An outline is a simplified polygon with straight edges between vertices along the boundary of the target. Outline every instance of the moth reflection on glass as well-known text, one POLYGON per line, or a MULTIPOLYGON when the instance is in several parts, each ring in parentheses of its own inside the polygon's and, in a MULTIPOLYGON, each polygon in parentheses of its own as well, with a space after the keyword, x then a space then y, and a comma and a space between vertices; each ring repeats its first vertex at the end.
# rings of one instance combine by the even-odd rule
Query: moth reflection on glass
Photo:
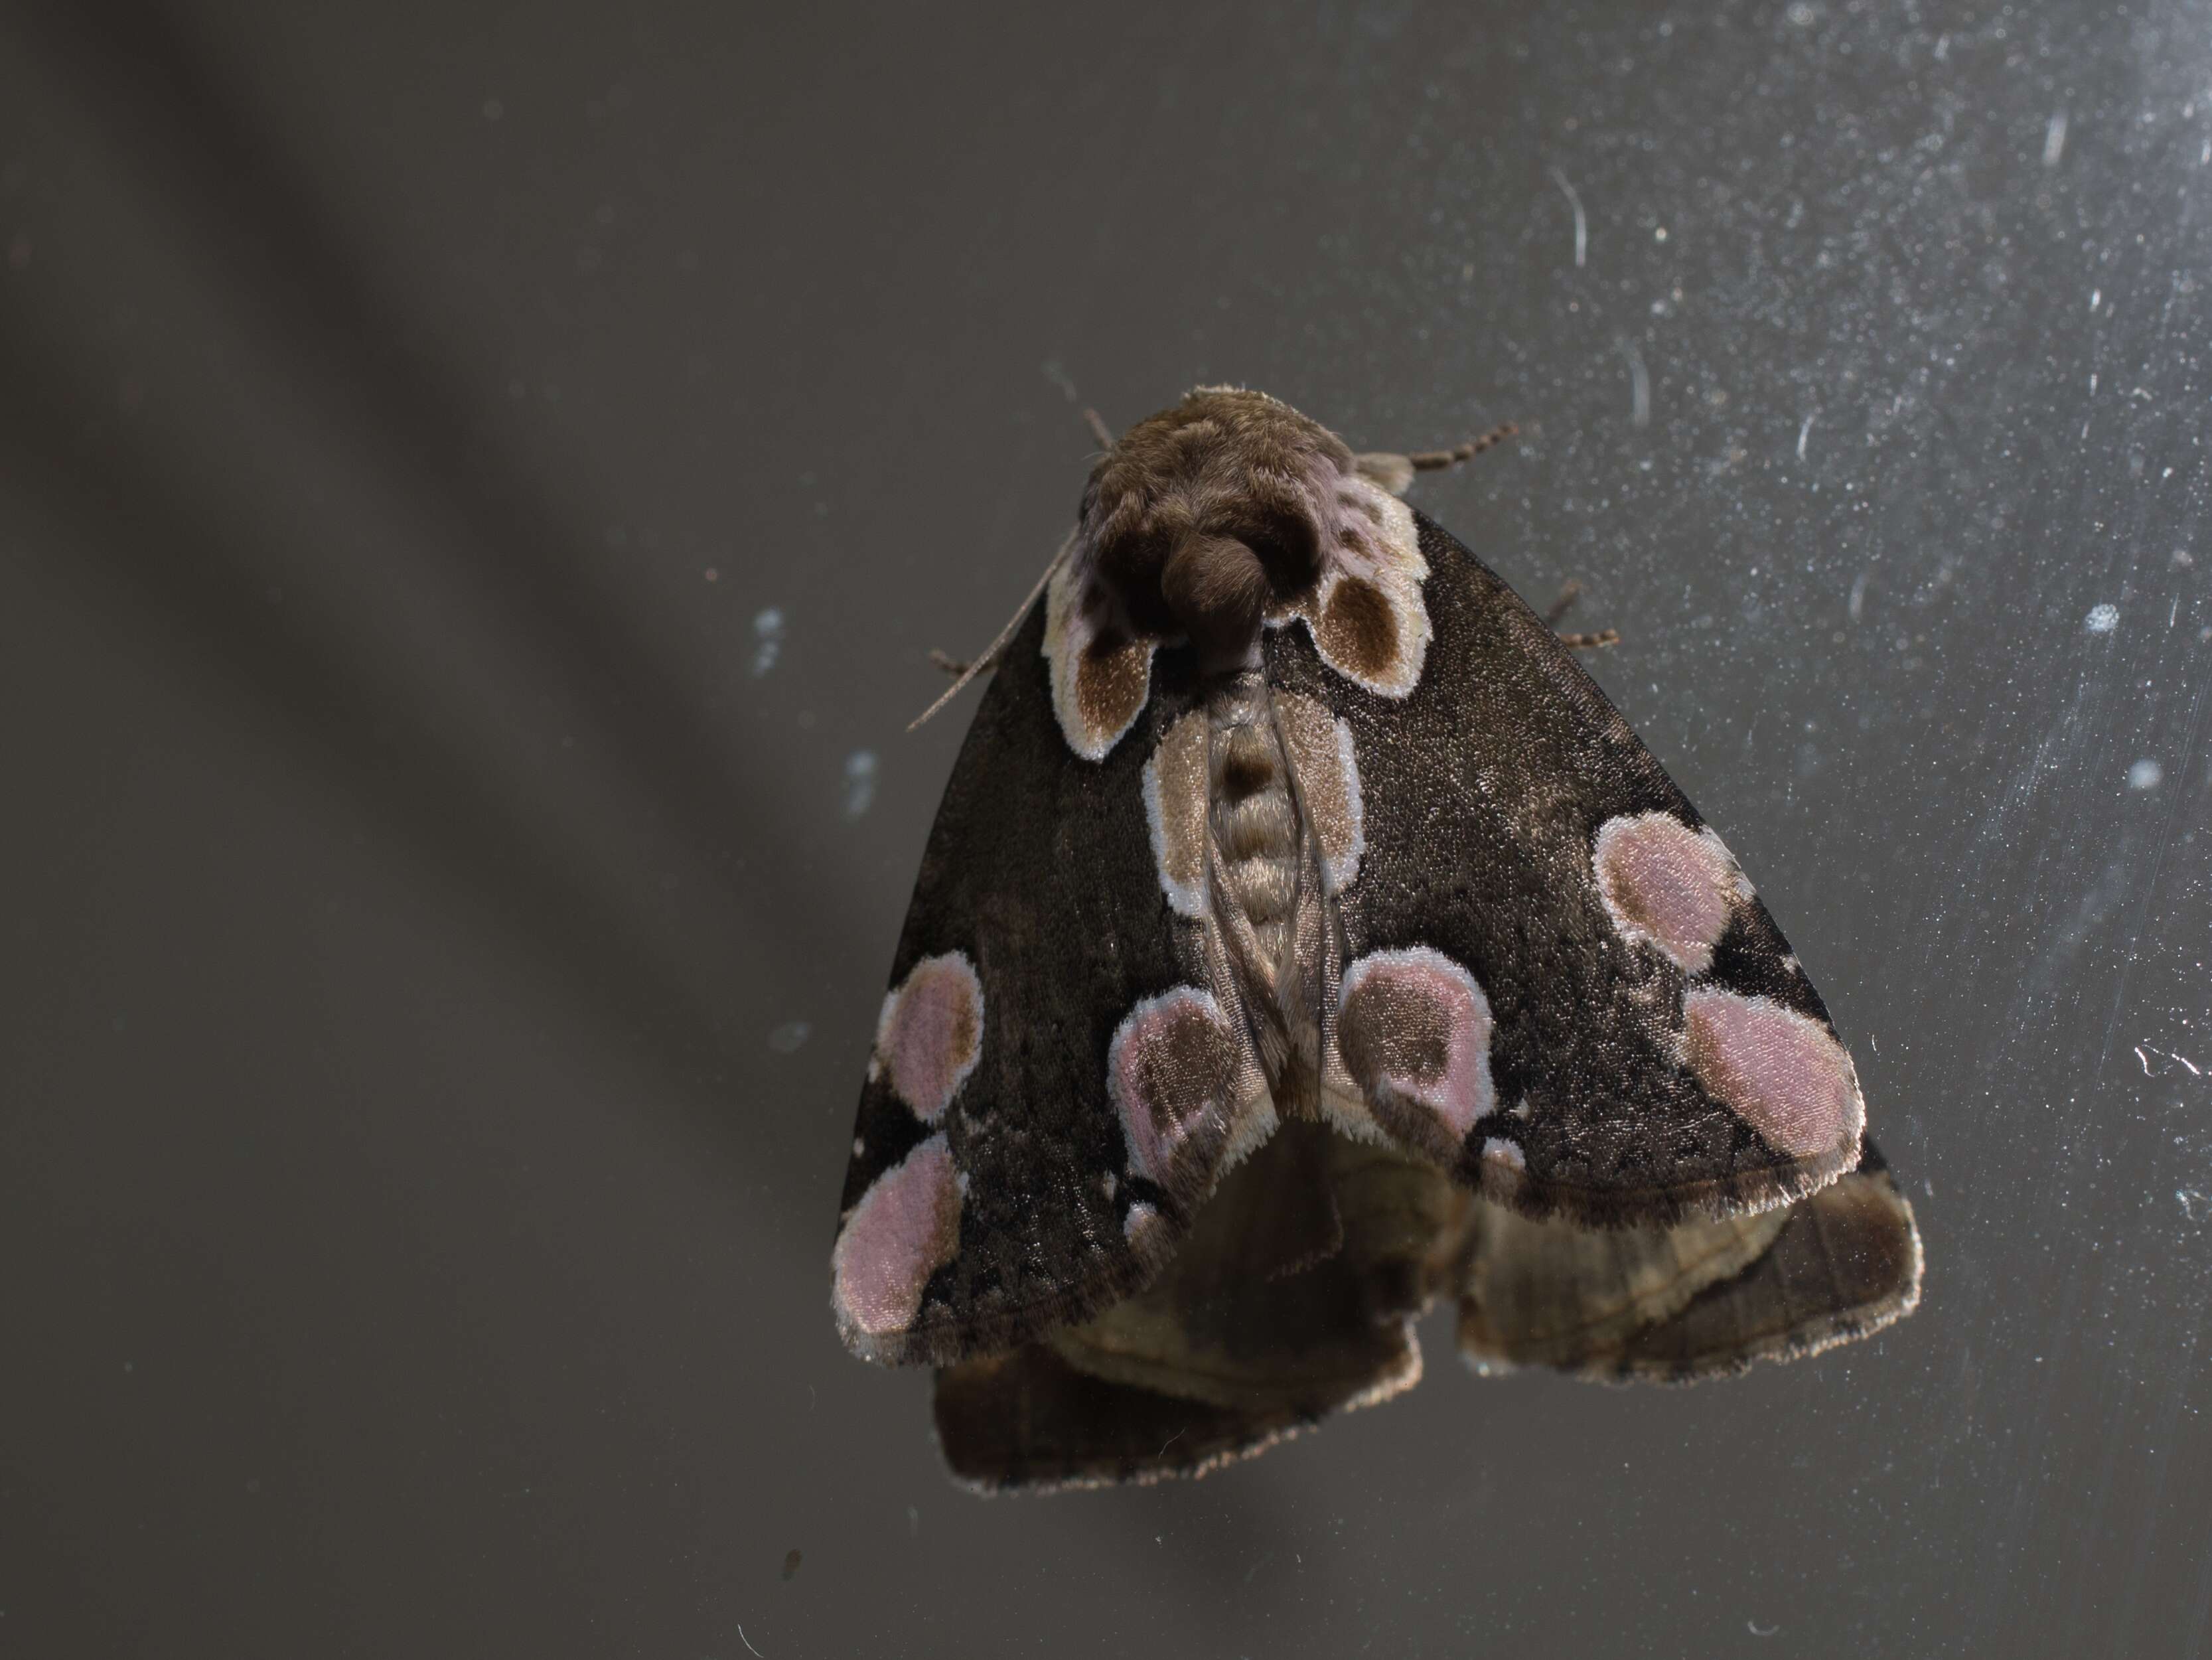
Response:
POLYGON ((869 1061, 833 1257, 833 1307, 843 1341, 867 1359, 937 1365, 937 1429, 955 1475, 987 1487, 1050 1486, 1194 1473, 1418 1380, 1413 1319, 1438 1297, 1457 1301, 1460 1348, 1479 1371, 1535 1365, 1610 1378, 1689 1378, 1826 1347, 1911 1311, 1922 1262, 1911 1212, 1867 1135, 1858 1077, 1824 1006, 1736 860, 1635 737, 1559 636, 1449 534, 1400 500, 1416 472, 1474 452, 1358 455, 1316 423, 1259 392, 1206 387, 1127 431, 1096 464, 1073 531, 1013 629, 975 667, 995 667, 932 830, 869 1061))

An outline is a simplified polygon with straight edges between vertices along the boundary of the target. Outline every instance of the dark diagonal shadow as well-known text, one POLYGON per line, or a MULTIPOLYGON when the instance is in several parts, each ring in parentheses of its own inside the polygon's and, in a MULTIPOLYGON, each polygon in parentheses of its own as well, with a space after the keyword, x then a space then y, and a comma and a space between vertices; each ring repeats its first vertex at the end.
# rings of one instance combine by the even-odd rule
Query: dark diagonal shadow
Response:
MULTIPOLYGON (((428 497, 458 528, 459 562, 531 648, 546 684, 584 690, 617 766, 706 870, 741 845, 752 869, 802 870, 811 864, 811 837, 776 809, 781 797, 732 752, 732 735, 662 663, 664 650, 598 575, 576 524, 599 522, 555 502, 471 423, 475 397, 392 342, 421 343, 429 333, 370 283, 309 183, 288 170, 281 136, 260 130, 198 41, 161 7, 125 0, 25 6, 15 23, 76 99, 128 137, 130 167, 182 210, 272 349, 290 357, 321 398, 337 387, 377 432, 369 461, 428 497)), ((229 547, 218 509, 125 443, 91 456, 70 444, 88 413, 67 384, 63 348, 30 337, 35 325, 16 313, 0 325, 13 386, 7 435, 27 464, 18 483, 91 532, 82 548, 104 558, 216 660, 243 696, 295 724, 431 859, 481 895, 504 927, 561 961, 570 981, 651 1044, 750 1064, 758 1033, 732 1034, 716 1012, 734 1003, 734 987, 698 984, 653 937, 649 919, 622 915, 611 885, 594 885, 532 816, 488 804, 463 751, 417 721, 394 732, 410 700, 351 660, 301 638, 297 606, 278 624, 259 599, 263 577, 229 547)), ((745 883, 729 897, 757 930, 754 949, 856 938, 863 932, 842 885, 745 883)), ((408 654, 375 654, 396 672, 408 654)))

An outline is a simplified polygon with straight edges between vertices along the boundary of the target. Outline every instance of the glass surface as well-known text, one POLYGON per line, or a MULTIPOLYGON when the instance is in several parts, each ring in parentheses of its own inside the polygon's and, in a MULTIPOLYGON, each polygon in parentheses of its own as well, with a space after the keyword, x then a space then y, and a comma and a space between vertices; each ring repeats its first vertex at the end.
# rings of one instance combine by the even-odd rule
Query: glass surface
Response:
POLYGON ((2202 1653, 2212 1611, 2212 1463, 2203 1315, 2212 1257, 2212 1013, 2208 1013, 2208 273, 2212 273, 2212 36, 2202 6, 1741 5, 840 8, 196 3, 18 5, 0 26, 0 1274, 9 1432, 0 1441, 0 1634, 25 1654, 1421 1654, 2202 1653), (827 1258, 861 1072, 923 838, 975 698, 907 734, 942 682, 926 654, 979 649, 1060 544, 1088 466, 1084 404, 1122 427, 1201 381, 1266 387, 1366 448, 1425 448, 1515 418, 1523 436, 1413 496, 1533 601, 1581 580, 1577 625, 1622 630, 1591 671, 1743 862, 1829 1003, 1928 1245, 1920 1312, 1865 1343, 1685 1390, 1469 1375, 1432 1319, 1421 1387, 1201 1481, 983 1500, 949 1481, 929 1432, 930 1377, 851 1359, 832 1329, 827 1258))

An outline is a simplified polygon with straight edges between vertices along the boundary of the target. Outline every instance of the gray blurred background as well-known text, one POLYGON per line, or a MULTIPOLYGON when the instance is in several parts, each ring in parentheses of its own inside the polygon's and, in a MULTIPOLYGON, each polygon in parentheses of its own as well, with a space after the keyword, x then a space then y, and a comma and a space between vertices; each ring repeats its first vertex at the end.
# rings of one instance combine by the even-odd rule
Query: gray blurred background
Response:
POLYGON ((2206 887, 2212 12, 2205 4, 1332 4, 941 8, 14 0, 0 25, 0 1650, 68 1656, 1632 1655, 2203 1653, 2212 1604, 2212 1443, 2203 1318, 2212 1247, 2212 903, 2206 887), (1580 577, 1579 624, 1626 634, 1592 669, 1748 866, 1837 1015, 1930 1253, 1922 1312, 1869 1343, 1686 1391, 1469 1377, 1436 1328, 1414 1393, 1195 1485, 984 1501, 947 1482, 928 1433, 928 1378, 850 1360, 831 1330, 826 1259, 861 1067, 922 838, 969 708, 904 734, 940 684, 925 653, 981 648, 1059 542, 1088 465, 1079 398, 1120 427, 1209 380, 1262 386, 1370 448, 1431 446, 1515 417, 1524 438, 1415 496, 1537 602, 1580 577))

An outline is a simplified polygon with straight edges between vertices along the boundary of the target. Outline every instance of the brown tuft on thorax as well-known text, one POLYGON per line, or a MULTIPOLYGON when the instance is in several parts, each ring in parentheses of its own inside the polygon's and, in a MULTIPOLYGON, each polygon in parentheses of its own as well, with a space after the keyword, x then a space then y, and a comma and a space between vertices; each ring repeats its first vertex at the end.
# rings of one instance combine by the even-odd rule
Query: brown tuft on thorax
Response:
POLYGON ((1352 452, 1328 430, 1262 392, 1206 387, 1133 427, 1097 465, 1086 491, 1081 526, 1103 590, 1121 614, 1111 622, 1137 635, 1188 636, 1209 666, 1229 666, 1247 656, 1266 616, 1311 591, 1321 576, 1336 483, 1352 468, 1352 452))

